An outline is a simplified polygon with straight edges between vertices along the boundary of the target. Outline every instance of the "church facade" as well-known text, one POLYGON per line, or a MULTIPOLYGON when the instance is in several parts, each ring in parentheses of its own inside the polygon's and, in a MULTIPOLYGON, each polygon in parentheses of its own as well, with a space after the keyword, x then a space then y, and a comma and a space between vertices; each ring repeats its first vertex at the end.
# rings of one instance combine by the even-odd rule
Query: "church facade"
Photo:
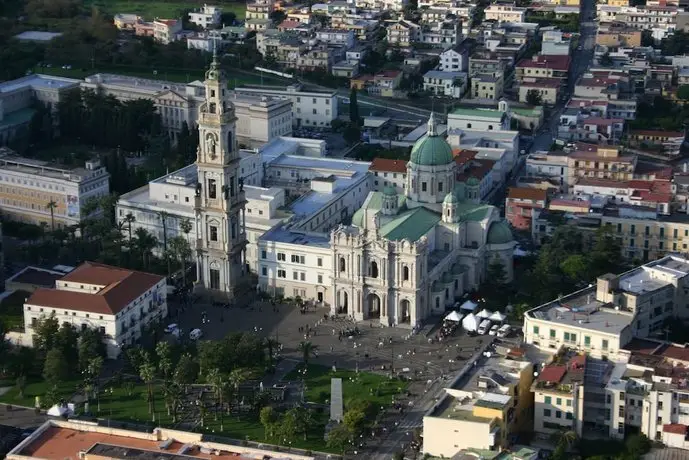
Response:
POLYGON ((260 262, 259 287, 270 292, 288 294, 299 292, 301 297, 329 304, 332 314, 348 314, 359 320, 371 320, 386 326, 416 327, 431 315, 443 314, 446 305, 454 304, 455 298, 477 287, 485 280, 487 266, 496 259, 502 263, 510 280, 513 275, 513 252, 515 244, 510 228, 494 206, 481 204, 479 198, 479 182, 475 179, 457 183, 456 166, 451 147, 438 132, 433 114, 428 123, 427 134, 414 145, 407 167, 406 182, 402 195, 391 186, 380 192, 369 192, 362 206, 352 217, 351 225, 340 225, 319 240, 316 235, 301 235, 298 239, 283 230, 268 233, 258 242, 266 257, 260 262), (290 257, 295 253, 306 266, 306 272, 318 272, 318 283, 301 283, 299 275, 290 276, 290 257), (312 257, 309 253, 316 251, 320 255, 312 257), (311 259, 318 262, 308 267, 311 259), (277 257, 271 257, 270 251, 277 253, 277 257))

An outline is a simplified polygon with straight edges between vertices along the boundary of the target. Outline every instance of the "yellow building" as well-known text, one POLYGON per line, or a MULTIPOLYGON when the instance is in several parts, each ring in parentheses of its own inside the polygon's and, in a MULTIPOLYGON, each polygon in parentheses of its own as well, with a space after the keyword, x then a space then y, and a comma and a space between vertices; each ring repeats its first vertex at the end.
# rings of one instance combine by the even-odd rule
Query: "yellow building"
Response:
POLYGON ((512 355, 519 350, 499 347, 487 357, 483 355, 475 366, 466 369, 466 375, 457 379, 458 385, 454 387, 445 389, 447 393, 423 421, 424 453, 434 456, 450 458, 463 449, 499 450, 508 444, 509 436, 523 429, 530 429, 532 399, 530 393, 534 370, 531 362, 520 360, 520 356, 512 355))
POLYGON ((81 221, 81 209, 89 199, 109 195, 109 174, 98 160, 87 162, 85 167, 71 168, 59 167, 47 162, 28 159, 15 155, 13 151, 6 148, 0 148, 0 212, 9 219, 38 225, 44 223, 50 226, 54 220, 55 227, 75 225, 81 221))
POLYGON ((627 7, 629 6, 629 0, 609 0, 605 1, 603 1, 599 4, 607 4, 608 6, 627 7))
POLYGON ((620 155, 619 147, 598 147, 594 148, 590 151, 577 151, 568 156, 568 174, 567 185, 572 186, 582 177, 608 179, 622 181, 632 180, 637 160, 636 156, 626 155, 620 155))

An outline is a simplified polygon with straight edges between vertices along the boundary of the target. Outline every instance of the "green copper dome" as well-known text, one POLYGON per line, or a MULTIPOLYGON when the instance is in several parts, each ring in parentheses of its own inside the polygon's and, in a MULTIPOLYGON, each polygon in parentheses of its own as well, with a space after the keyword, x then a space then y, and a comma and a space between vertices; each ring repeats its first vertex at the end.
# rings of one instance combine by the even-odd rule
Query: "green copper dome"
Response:
POLYGON ((451 147, 446 140, 437 134, 434 114, 431 114, 428 124, 428 129, 427 134, 418 140, 413 146, 410 159, 411 163, 419 165, 428 166, 446 165, 454 161, 451 147))
POLYGON ((395 188, 391 186, 388 186, 384 188, 383 193, 384 195, 389 196, 396 196, 397 194, 395 188))
POLYGON ((479 186, 480 184, 479 180, 478 179, 474 177, 471 177, 467 179, 466 184, 468 186, 479 186))
POLYGON ((494 222, 490 225, 487 237, 487 244, 496 245, 502 244, 506 244, 514 241, 514 239, 510 228, 506 221, 501 221, 497 222, 494 222))
POLYGON ((454 204, 459 202, 459 201, 457 197, 454 193, 448 193, 445 197, 443 201, 444 204, 454 204))
POLYGON ((364 215, 364 209, 360 208, 353 214, 351 224, 358 227, 363 227, 364 215))

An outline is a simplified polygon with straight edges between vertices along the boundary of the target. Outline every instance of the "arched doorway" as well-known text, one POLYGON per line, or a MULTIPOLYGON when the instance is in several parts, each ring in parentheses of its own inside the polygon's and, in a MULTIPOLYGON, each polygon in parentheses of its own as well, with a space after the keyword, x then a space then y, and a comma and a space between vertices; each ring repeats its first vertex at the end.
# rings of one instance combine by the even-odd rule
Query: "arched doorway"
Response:
POLYGON ((348 295, 346 291, 339 291, 337 297, 338 304, 337 313, 340 314, 347 314, 348 312, 348 295))
POLYGON ((411 321, 411 305, 409 300, 403 299, 400 303, 399 319, 399 323, 404 324, 409 324, 411 321))
POLYGON ((374 293, 370 293, 367 298, 367 304, 366 302, 367 307, 366 318, 373 319, 380 318, 381 314, 381 304, 380 297, 374 293))

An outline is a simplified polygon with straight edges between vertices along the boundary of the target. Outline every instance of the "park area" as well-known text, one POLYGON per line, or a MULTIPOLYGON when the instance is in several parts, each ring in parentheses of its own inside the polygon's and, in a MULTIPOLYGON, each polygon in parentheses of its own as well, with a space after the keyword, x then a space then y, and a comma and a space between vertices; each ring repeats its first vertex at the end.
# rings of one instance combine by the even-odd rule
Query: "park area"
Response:
MULTIPOLYGON (((85 0, 85 6, 94 6, 109 14, 114 15, 120 13, 136 14, 142 17, 144 20, 151 21, 156 18, 172 19, 179 18, 184 11, 203 6, 203 2, 191 2, 169 1, 147 1, 141 0, 137 1, 123 0, 85 0)), ((231 12, 235 14, 237 19, 241 20, 245 17, 246 4, 241 2, 233 2, 231 3, 223 2, 220 6, 225 14, 231 12)))
POLYGON ((8 330, 15 331, 24 330, 23 307, 24 302, 30 295, 30 293, 25 291, 15 291, 8 294, 0 300, 0 322, 8 330))

